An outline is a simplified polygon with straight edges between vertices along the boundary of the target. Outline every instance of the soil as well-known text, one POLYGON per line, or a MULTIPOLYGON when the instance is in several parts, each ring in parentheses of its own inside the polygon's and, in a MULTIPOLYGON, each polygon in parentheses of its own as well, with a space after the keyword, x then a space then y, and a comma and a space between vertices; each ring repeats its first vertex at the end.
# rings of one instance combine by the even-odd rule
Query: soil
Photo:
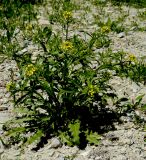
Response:
MULTIPOLYGON (((33 146, 29 146, 22 154, 17 145, 13 146, 9 149, 4 147, 3 144, 0 144, 0 159, 3 160, 146 160, 146 144, 144 141, 144 137, 146 133, 143 130, 143 125, 136 125, 133 117, 136 115, 140 117, 143 121, 144 124, 146 120, 146 115, 137 109, 134 113, 130 113, 123 117, 121 117, 122 123, 114 123, 115 129, 103 134, 101 141, 98 146, 94 146, 88 145, 85 149, 81 150, 76 147, 69 147, 61 144, 58 138, 50 139, 47 144, 36 152, 36 151, 31 150, 33 146)), ((101 15, 106 22, 108 16, 113 19, 115 19, 122 14, 127 15, 122 23, 126 29, 126 31, 118 33, 110 32, 109 35, 111 42, 110 48, 114 51, 122 50, 133 54, 137 57, 145 56, 146 50, 146 31, 140 31, 137 27, 133 25, 133 22, 137 22, 139 27, 145 26, 146 20, 141 20, 138 13, 146 10, 146 8, 140 9, 135 8, 127 6, 114 6, 109 3, 102 10, 98 7, 92 4, 88 1, 84 2, 85 1, 75 1, 83 7, 79 10, 75 11, 74 16, 80 23, 80 26, 72 26, 74 33, 78 33, 82 37, 86 39, 88 36, 78 31, 83 29, 91 33, 96 30, 99 26, 95 23, 96 19, 95 16, 101 15), (90 9, 87 12, 87 6, 90 9)), ((17 71, 17 66, 15 61, 10 60, 6 60, 0 64, 0 133, 2 136, 3 132, 2 127, 4 123, 13 116, 12 111, 13 106, 11 100, 10 95, 7 91, 5 85, 10 81, 11 73, 11 69, 13 69, 15 73, 15 79, 19 78, 17 71)), ((146 94, 146 87, 142 84, 137 84, 126 78, 114 77, 110 82, 115 89, 119 97, 126 96, 132 101, 140 94, 146 94)), ((39 23, 43 26, 49 25, 48 18, 43 8, 40 8, 39 23)), ((58 26, 54 25, 53 29, 55 33, 60 31, 60 29, 58 26)), ((25 50, 34 49, 31 43, 25 50)), ((146 103, 146 96, 144 96, 143 103, 146 103)), ((70 32, 70 36, 72 36, 72 32, 70 32)), ((106 50, 106 48, 102 48, 104 49, 99 50, 106 50)), ((33 56, 37 56, 38 52, 37 54, 33 56)))

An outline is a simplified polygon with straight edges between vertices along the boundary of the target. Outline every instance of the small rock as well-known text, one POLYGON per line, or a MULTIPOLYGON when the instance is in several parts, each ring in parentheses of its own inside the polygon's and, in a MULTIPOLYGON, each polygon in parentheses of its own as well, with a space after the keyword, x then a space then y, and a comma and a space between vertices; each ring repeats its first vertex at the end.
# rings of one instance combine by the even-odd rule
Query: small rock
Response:
POLYGON ((143 113, 139 110, 135 110, 135 114, 138 116, 141 116, 142 114, 143 113))
POLYGON ((61 157, 57 158, 57 160, 65 160, 65 158, 64 157, 61 157))
POLYGON ((47 154, 51 157, 54 155, 55 151, 51 151, 47 154))
POLYGON ((32 44, 32 42, 26 39, 27 40, 24 40, 23 44, 24 42, 24 47, 26 47, 31 44, 32 44))
POLYGON ((51 141, 51 143, 49 147, 52 148, 56 148, 61 147, 62 144, 61 143, 59 139, 57 138, 53 138, 51 141))
POLYGON ((20 31, 20 29, 16 28, 13 34, 16 36, 20 31))
POLYGON ((102 160, 102 157, 100 156, 96 157, 95 156, 95 160, 102 160))
POLYGON ((123 32, 120 33, 116 36, 119 38, 121 38, 125 37, 125 33, 123 32))
POLYGON ((2 107, 1 105, 0 110, 1 111, 9 110, 8 109, 8 107, 2 107))
POLYGON ((27 52, 27 49, 25 48, 22 50, 17 52, 18 55, 22 55, 27 52))

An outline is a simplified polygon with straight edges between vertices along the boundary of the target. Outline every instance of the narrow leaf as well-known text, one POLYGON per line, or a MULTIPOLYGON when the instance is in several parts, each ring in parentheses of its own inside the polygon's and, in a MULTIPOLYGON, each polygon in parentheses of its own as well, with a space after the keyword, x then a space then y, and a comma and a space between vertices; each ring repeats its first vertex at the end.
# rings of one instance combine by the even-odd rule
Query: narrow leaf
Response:
POLYGON ((44 133, 40 130, 38 130, 34 135, 27 139, 26 143, 24 145, 26 146, 31 144, 37 140, 39 140, 43 135, 44 137, 44 133))

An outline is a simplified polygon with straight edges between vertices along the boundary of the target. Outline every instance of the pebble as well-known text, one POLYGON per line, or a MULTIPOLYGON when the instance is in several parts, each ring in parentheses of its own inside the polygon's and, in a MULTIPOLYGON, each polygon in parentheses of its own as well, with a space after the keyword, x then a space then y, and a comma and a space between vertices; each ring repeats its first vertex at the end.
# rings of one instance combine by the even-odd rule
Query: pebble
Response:
POLYGON ((124 38, 125 37, 125 33, 123 32, 120 33, 116 36, 119 38, 124 38))
POLYGON ((59 139, 57 138, 53 138, 51 141, 51 143, 49 147, 52 148, 56 148, 61 147, 62 144, 61 143, 59 139))
POLYGON ((0 111, 3 111, 8 110, 8 107, 6 107, 0 106, 0 111))
POLYGON ((65 158, 64 157, 60 157, 55 160, 65 160, 65 158))

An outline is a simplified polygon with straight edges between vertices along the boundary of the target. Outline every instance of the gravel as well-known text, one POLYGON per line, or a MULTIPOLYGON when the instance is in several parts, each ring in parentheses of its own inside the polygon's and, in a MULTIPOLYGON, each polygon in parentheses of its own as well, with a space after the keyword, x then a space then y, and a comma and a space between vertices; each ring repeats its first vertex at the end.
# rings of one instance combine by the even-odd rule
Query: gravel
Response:
MULTIPOLYGON (((100 143, 98 146, 92 146, 88 145, 84 150, 80 150, 79 148, 75 147, 69 147, 61 144, 58 138, 49 139, 47 144, 36 152, 31 150, 31 146, 25 149, 24 153, 21 153, 17 146, 11 146, 13 147, 6 150, 1 142, 0 145, 0 159, 5 160, 44 160, 102 160, 146 160, 146 144, 144 141, 144 137, 145 133, 142 128, 135 125, 129 114, 120 118, 124 123, 120 124, 115 122, 115 130, 104 134, 100 143)), ((140 23, 140 25, 144 25, 145 21, 142 22, 138 19, 137 14, 138 13, 137 9, 131 8, 124 6, 122 11, 126 13, 129 11, 129 15, 126 19, 125 26, 131 27, 127 33, 123 32, 119 33, 110 33, 109 35, 112 41, 111 47, 114 51, 123 50, 127 52, 135 54, 138 57, 145 55, 146 51, 146 32, 135 31, 135 27, 131 26, 132 21, 133 19, 140 23)), ((7 91, 5 87, 10 80, 11 73, 11 69, 14 69, 15 79, 19 78, 18 77, 17 72, 18 71, 17 66, 15 62, 11 60, 5 60, 0 66, 0 134, 2 135, 3 131, 2 129, 2 125, 13 116, 12 111, 13 106, 11 101, 10 95, 7 91)), ((140 83, 139 85, 133 82, 132 83, 130 79, 115 77, 109 82, 115 89, 119 97, 126 96, 133 100, 140 94, 146 94, 146 87, 140 83)), ((81 28, 83 27, 90 32, 91 32, 99 26, 93 24, 94 19, 92 14, 97 14, 97 9, 94 5, 89 13, 85 16, 86 18, 81 28)), ((106 15, 110 13, 111 17, 115 18, 119 12, 116 7, 112 7, 109 3, 105 8, 106 15)), ((40 19, 39 21, 40 25, 49 25, 48 19, 40 15, 40 19)), ((137 111, 134 112, 140 116, 146 119, 144 114, 137 111)), ((75 15, 81 21, 82 17, 78 11, 75 15)), ((89 2, 85 2, 84 7, 88 6, 92 6, 89 2)), ((30 51, 31 47, 31 46, 25 48, 21 53, 29 49, 30 51)), ((146 96, 143 97, 143 103, 146 103, 146 96)), ((84 14, 84 9, 80 12, 84 14)), ((58 31, 58 26, 54 27, 58 31)), ((78 33, 85 37, 81 33, 78 33)), ((76 29, 79 30, 78 26, 76 29)))

